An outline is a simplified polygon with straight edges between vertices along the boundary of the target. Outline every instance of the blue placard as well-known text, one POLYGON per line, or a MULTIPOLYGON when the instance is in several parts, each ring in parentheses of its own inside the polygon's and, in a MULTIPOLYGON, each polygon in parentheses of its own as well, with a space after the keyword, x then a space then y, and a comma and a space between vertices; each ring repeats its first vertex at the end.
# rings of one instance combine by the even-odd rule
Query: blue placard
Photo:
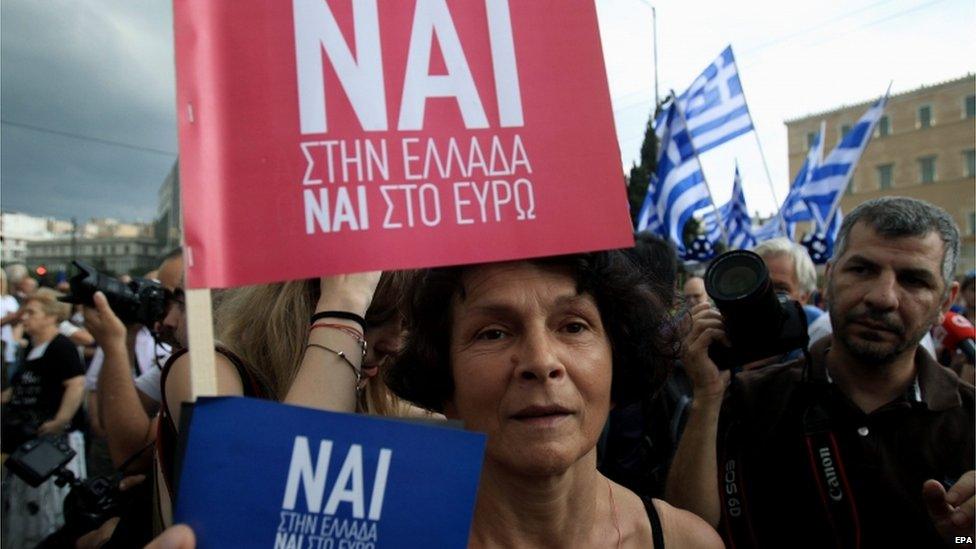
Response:
POLYGON ((200 398, 193 409, 174 516, 175 520, 193 527, 200 547, 264 547, 272 549, 365 549, 389 547, 466 547, 485 445, 485 435, 460 430, 350 414, 333 413, 248 398, 200 398))

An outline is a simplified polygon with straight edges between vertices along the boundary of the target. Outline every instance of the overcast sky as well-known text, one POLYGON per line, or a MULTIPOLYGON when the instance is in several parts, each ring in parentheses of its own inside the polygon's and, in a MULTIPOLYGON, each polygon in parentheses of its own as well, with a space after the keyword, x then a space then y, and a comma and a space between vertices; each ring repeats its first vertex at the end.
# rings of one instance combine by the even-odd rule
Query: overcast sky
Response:
MULTIPOLYGON (((83 220, 93 216, 151 221, 156 208, 156 192, 176 157, 171 3, 163 1, 103 0, 4 0, 0 5, 0 85, 2 124, 0 139, 0 206, 5 210, 83 220)), ((785 119, 877 98, 893 79, 893 93, 965 75, 976 67, 976 4, 971 0, 861 0, 806 2, 694 2, 670 0, 653 3, 657 9, 659 91, 663 95, 673 88, 680 93, 730 43, 736 54, 741 78, 779 200, 788 184, 785 119)), ((643 0, 596 0, 623 166, 627 168, 637 156, 654 95, 651 10, 643 0)), ((717 202, 723 202, 730 194, 733 161, 740 160, 749 209, 770 212, 775 206, 754 135, 748 134, 705 155, 702 162, 717 202)))

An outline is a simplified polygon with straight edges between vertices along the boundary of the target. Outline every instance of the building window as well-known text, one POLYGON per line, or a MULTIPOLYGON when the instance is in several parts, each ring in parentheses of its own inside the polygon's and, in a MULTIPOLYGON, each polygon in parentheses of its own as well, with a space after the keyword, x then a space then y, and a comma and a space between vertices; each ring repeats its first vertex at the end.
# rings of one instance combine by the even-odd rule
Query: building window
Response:
POLYGON ((818 135, 816 132, 808 132, 806 135, 806 149, 809 150, 813 147, 818 135))
POLYGON ((920 183, 933 183, 936 179, 936 170, 935 163, 936 157, 934 156, 923 157, 918 159, 919 167, 919 179, 920 183))
POLYGON ((918 108, 917 118, 917 122, 916 127, 922 129, 931 127, 933 122, 932 117, 932 111, 930 105, 923 105, 918 108))
POLYGON ((885 164, 877 166, 877 172, 879 188, 882 190, 890 189, 892 186, 893 164, 885 164))
POLYGON ((976 117, 976 95, 970 95, 965 98, 965 105, 964 112, 965 118, 972 118, 976 117))
POLYGON ((964 151, 964 157, 965 161, 964 172, 966 177, 976 177, 976 150, 971 149, 964 151))
POLYGON ((840 134, 839 138, 842 139, 850 132, 851 128, 852 127, 848 124, 843 124, 840 128, 840 134))
POLYGON ((889 116, 885 115, 880 118, 876 128, 876 135, 879 137, 884 137, 890 135, 890 121, 889 116))

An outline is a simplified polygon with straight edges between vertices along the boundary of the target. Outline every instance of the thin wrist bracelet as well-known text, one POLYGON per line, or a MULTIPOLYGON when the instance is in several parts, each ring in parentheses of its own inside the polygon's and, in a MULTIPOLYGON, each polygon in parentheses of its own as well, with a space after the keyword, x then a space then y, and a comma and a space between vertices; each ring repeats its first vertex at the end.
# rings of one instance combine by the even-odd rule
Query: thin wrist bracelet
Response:
POLYGON ((317 322, 310 327, 310 332, 320 328, 327 328, 339 331, 354 339, 359 346, 361 351, 362 357, 364 361, 367 353, 367 342, 363 334, 357 330, 346 325, 317 322))
POLYGON ((331 310, 329 311, 324 311, 313 314, 310 319, 310 324, 313 324, 319 320, 326 318, 335 318, 353 321, 357 323, 362 329, 364 333, 367 329, 367 326, 365 318, 357 314, 346 311, 341 311, 331 310))
POLYGON ((343 351, 336 350, 321 344, 311 343, 307 343, 306 350, 311 347, 322 349, 335 355, 347 364, 352 370, 356 378, 356 387, 357 391, 362 389, 365 385, 365 379, 361 368, 357 368, 343 351))

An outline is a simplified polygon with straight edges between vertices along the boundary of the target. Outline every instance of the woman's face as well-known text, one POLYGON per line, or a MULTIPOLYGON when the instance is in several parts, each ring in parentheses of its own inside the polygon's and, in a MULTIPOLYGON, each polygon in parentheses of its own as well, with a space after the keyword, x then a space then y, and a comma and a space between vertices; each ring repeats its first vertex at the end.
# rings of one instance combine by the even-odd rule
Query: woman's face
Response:
POLYGON ((463 276, 464 297, 454 296, 450 352, 455 391, 446 408, 447 417, 462 419, 467 429, 488 433, 487 460, 526 475, 549 475, 561 473, 593 450, 609 413, 612 364, 611 349, 595 300, 588 294, 577 294, 575 280, 564 270, 522 262, 487 265, 470 270, 463 276))
POLYGON ((46 328, 57 325, 57 317, 54 315, 49 315, 45 313, 40 303, 34 300, 30 300, 25 304, 22 319, 25 331, 32 336, 36 335, 46 328))
POLYGON ((393 314, 381 323, 375 325, 371 324, 366 332, 367 352, 364 364, 364 373, 371 377, 377 375, 380 367, 385 361, 399 352, 403 339, 403 323, 399 314, 393 314))

